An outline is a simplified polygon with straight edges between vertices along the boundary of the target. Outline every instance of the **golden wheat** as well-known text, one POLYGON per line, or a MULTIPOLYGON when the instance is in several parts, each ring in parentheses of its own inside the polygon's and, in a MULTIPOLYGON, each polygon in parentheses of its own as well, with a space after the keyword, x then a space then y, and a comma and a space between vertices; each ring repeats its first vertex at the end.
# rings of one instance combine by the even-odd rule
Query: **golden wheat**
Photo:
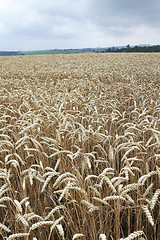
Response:
POLYGON ((159 240, 160 236, 160 138, 160 94, 159 87, 160 65, 160 53, 145 54, 141 53, 131 54, 91 54, 60 55, 0 57, 1 64, 0 85, 0 238, 9 240, 18 238, 30 240, 58 239, 69 240, 73 239, 96 240, 138 239, 159 240))

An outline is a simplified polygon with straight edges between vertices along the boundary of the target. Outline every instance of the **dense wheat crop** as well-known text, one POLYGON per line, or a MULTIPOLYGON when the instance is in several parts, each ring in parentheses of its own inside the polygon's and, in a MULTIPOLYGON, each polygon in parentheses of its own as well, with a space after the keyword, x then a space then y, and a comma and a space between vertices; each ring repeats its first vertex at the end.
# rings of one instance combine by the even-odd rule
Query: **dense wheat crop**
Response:
POLYGON ((0 57, 0 239, 6 239, 51 240, 55 239, 66 240, 78 239, 87 240, 128 240, 132 239, 155 240, 160 240, 160 97, 160 54, 142 54, 90 54, 31 56, 0 57))

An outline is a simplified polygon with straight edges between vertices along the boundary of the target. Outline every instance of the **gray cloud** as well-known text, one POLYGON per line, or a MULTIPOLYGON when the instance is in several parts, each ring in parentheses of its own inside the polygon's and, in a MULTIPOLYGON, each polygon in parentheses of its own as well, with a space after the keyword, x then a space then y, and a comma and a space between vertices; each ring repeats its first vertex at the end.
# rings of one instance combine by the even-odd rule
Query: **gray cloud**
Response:
POLYGON ((129 43, 132 44, 145 43, 158 44, 160 36, 160 16, 159 12, 160 4, 159 0, 136 0, 132 1, 126 0, 53 0, 29 0, 25 1, 17 0, 1 0, 0 17, 0 45, 3 49, 2 50, 30 49, 65 48, 88 47, 120 45, 129 43))
POLYGON ((124 27, 135 26, 140 24, 144 24, 155 27, 160 27, 160 16, 159 12, 160 4, 159 0, 136 0, 132 1, 126 0, 98 0, 100 1, 93 0, 92 4, 91 2, 91 7, 90 16, 97 25, 98 23, 101 27, 101 25, 105 27, 112 26, 110 27, 116 26, 120 26, 124 27))

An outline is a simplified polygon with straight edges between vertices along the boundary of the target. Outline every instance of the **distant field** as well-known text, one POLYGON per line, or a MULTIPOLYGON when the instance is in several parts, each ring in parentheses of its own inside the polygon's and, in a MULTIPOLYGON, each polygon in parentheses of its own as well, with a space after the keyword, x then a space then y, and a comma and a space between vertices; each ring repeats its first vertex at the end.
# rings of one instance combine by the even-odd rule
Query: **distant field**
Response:
POLYGON ((71 49, 71 51, 67 50, 55 50, 47 51, 49 50, 45 51, 35 51, 21 52, 25 55, 39 55, 54 54, 67 54, 76 53, 76 51, 72 51, 71 49))
POLYGON ((160 81, 160 53, 154 53, 130 53, 108 53, 100 54, 91 54, 51 55, 0 57, 0 177, 0 239, 54 240, 52 239, 69 240, 79 239, 86 240, 160 240, 160 234, 160 81))

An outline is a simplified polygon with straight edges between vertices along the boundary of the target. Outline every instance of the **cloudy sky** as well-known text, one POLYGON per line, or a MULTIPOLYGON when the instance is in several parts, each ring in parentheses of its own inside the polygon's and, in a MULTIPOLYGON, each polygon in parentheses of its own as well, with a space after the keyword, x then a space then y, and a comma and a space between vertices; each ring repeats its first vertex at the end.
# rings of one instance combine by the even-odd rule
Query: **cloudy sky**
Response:
POLYGON ((129 45, 144 44, 160 44, 160 0, 75 0, 0 0, 0 50, 28 50, 43 49, 66 48, 100 47, 117 46, 131 44, 129 45))

